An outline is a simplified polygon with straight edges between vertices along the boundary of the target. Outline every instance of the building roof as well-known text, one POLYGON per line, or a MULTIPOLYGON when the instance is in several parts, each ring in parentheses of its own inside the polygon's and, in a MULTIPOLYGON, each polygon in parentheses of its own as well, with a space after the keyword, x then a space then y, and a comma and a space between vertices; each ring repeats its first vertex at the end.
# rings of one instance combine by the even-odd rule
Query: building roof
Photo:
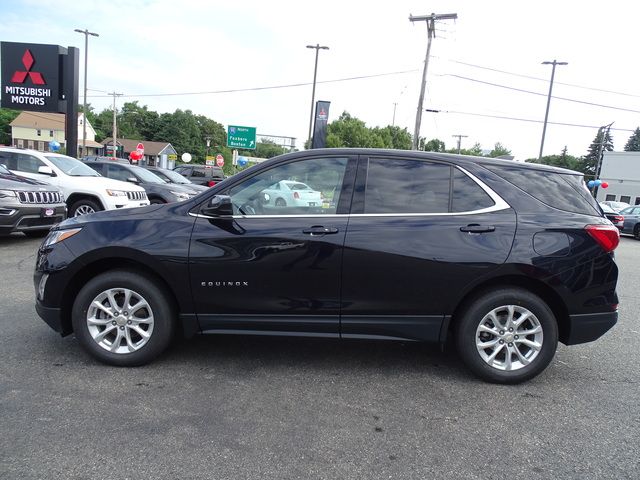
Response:
MULTIPOLYGON (((138 143, 142 143, 144 146, 144 154, 152 156, 158 155, 164 152, 168 154, 172 153, 175 154, 176 152, 173 146, 167 142, 159 142, 140 140, 132 139, 118 138, 117 143, 123 146, 123 152, 131 152, 136 150, 138 143)), ((113 143, 112 138, 107 138, 102 141, 102 145, 108 145, 113 143)))
POLYGON ((10 126, 15 127, 31 128, 47 130, 65 130, 65 115, 58 113, 31 112, 27 111, 22 111, 10 124, 10 126))

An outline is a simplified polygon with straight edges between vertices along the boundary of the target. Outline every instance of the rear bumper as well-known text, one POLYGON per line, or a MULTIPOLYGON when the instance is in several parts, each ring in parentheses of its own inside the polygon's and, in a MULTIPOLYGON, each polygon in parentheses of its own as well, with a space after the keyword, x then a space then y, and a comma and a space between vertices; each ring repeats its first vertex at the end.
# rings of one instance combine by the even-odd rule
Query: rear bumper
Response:
POLYGON ((567 345, 572 345, 590 342, 599 338, 614 326, 617 322, 618 316, 618 311, 611 312, 590 314, 569 315, 569 334, 565 343, 567 345))

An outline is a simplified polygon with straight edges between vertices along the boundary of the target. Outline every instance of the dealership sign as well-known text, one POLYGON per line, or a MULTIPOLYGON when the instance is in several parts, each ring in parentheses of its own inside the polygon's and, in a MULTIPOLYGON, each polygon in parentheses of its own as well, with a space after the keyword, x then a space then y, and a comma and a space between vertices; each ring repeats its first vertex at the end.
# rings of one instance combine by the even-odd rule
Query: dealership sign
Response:
POLYGON ((24 43, 2 42, 0 50, 1 66, 1 107, 6 108, 34 111, 51 112, 61 112, 61 68, 60 55, 66 50, 56 45, 28 44, 24 43))

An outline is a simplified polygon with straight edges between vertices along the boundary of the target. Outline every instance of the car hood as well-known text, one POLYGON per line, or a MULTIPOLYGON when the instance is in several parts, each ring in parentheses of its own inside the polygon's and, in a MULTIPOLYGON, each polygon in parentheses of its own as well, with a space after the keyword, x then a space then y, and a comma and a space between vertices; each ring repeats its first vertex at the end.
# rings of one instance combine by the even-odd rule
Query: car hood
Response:
POLYGON ((47 183, 32 179, 16 175, 8 174, 0 174, 0 189, 16 189, 32 191, 56 191, 59 189, 47 183))
POLYGON ((157 204, 148 206, 128 208, 112 210, 99 211, 91 214, 78 216, 79 217, 71 217, 59 224, 59 227, 64 229, 82 226, 87 223, 91 223, 97 221, 120 219, 135 215, 138 216, 144 216, 163 208, 167 205, 157 204))

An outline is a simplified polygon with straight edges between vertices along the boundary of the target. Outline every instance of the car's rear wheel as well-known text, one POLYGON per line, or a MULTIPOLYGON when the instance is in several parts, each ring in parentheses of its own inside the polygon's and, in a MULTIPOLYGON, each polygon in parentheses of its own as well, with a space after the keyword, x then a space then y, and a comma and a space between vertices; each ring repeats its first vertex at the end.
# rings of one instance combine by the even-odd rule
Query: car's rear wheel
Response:
POLYGON ((557 323, 554 314, 544 301, 529 291, 517 288, 503 288, 485 292, 470 303, 459 315, 456 336, 458 350, 463 360, 470 370, 483 379, 491 382, 513 384, 531 379, 543 371, 553 359, 557 347, 558 335, 557 323))
POLYGON ((279 207, 284 207, 287 205, 285 200, 283 198, 279 198, 275 200, 275 205, 279 207))
POLYGON ((95 201, 88 199, 82 199, 73 203, 69 211, 69 217, 75 217, 92 213, 102 210, 102 209, 95 201))
POLYGON ((89 281, 80 291, 73 305, 72 320, 75 334, 84 349, 103 362, 119 366, 135 366, 147 363, 155 358, 165 350, 172 339, 175 326, 175 315, 167 294, 158 282, 145 275, 126 271, 114 270, 100 275, 89 281))

